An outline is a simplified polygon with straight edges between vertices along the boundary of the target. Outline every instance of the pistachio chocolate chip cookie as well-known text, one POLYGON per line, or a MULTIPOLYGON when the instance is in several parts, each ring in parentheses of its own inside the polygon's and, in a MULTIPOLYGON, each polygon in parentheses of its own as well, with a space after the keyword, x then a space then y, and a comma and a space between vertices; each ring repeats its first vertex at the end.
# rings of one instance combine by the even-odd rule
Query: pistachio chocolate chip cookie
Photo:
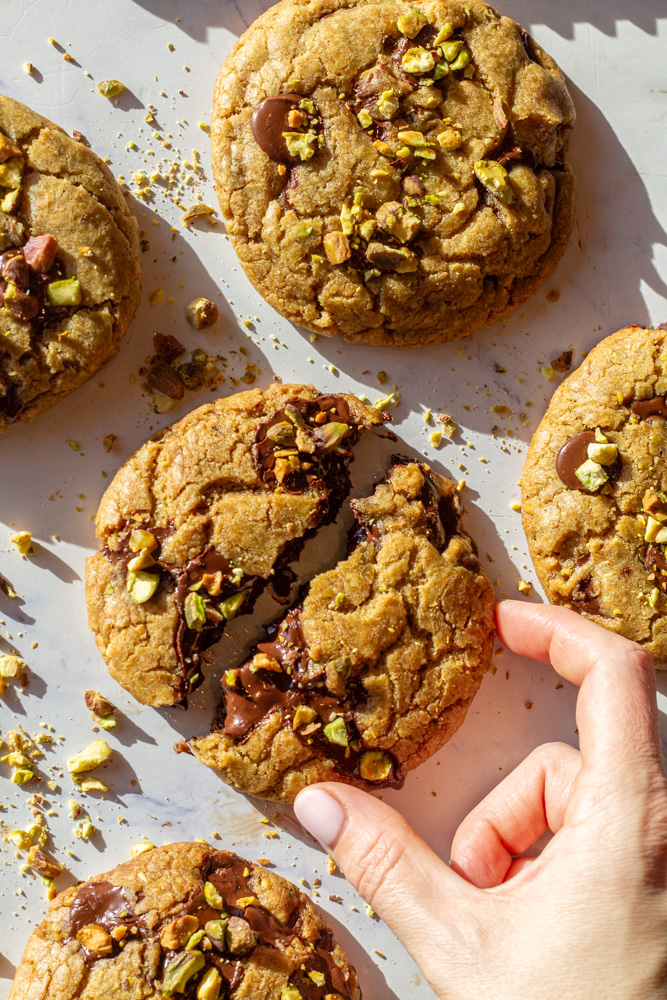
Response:
POLYGON ((130 1000, 150 1000, 173 996, 201 1000, 251 996, 267 1000, 360 1000, 361 994, 354 970, 313 904, 290 882, 227 851, 218 851, 202 843, 177 843, 147 851, 107 873, 61 892, 50 904, 48 917, 33 933, 17 971, 9 1000, 94 1000, 121 996, 130 1000))
POLYGON ((212 130, 213 165, 219 199, 229 234, 246 274, 261 294, 284 316, 317 332, 353 341, 410 348, 461 338, 507 314, 530 296, 553 270, 565 249, 573 221, 575 183, 566 156, 575 113, 562 74, 552 59, 515 23, 480 0, 423 0, 416 8, 410 0, 283 0, 253 23, 225 61, 215 91, 212 130))
POLYGON ((219 769, 224 780, 245 792, 267 798, 293 799, 306 784, 333 778, 365 788, 400 787, 404 774, 439 749, 458 729, 488 667, 493 645, 493 590, 477 559, 474 543, 461 527, 461 500, 453 482, 432 472, 424 463, 395 457, 389 475, 368 498, 351 501, 357 524, 350 534, 350 554, 331 570, 313 578, 303 598, 281 620, 268 628, 268 637, 240 667, 226 671, 221 678, 222 704, 210 735, 191 741, 191 750, 203 763, 219 769))
POLYGON ((177 703, 202 681, 203 652, 219 640, 228 619, 251 610, 257 595, 270 584, 279 589, 306 536, 335 516, 349 488, 347 468, 353 456, 352 449, 363 429, 380 425, 388 417, 349 395, 318 393, 312 386, 274 385, 265 391, 256 389, 221 398, 200 407, 149 440, 125 462, 103 496, 95 523, 101 549, 87 561, 86 590, 90 628, 113 677, 141 702, 156 706, 177 703))
POLYGON ((533 563, 549 602, 574 608, 591 620, 642 644, 654 657, 658 665, 667 666, 667 469, 664 458, 667 447, 667 331, 631 326, 606 338, 593 349, 582 365, 559 386, 530 445, 522 482, 523 522, 533 563))
POLYGON ((0 95, 0 432, 10 423, 35 417, 81 385, 117 353, 119 343, 138 304, 141 290, 138 227, 109 168, 86 146, 68 136, 61 128, 10 98, 0 95))

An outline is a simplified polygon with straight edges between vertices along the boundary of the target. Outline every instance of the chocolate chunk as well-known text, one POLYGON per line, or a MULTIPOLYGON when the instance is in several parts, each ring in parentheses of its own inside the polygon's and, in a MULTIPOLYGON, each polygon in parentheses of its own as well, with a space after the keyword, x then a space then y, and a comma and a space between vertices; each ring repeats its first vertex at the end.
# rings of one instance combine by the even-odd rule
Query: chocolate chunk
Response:
POLYGON ((656 396, 649 399, 643 400, 635 400, 630 406, 631 412, 636 415, 642 420, 650 419, 654 417, 658 417, 662 419, 667 419, 667 408, 666 401, 664 396, 656 396))
POLYGON ((265 99, 254 111, 252 117, 252 129, 255 139, 260 147, 272 160, 289 166, 299 162, 297 157, 292 156, 289 152, 282 133, 294 131, 288 123, 288 116, 291 111, 297 108, 303 99, 302 95, 294 93, 284 93, 265 99))
MULTIPOLYGON (((127 927, 136 926, 140 932, 145 929, 142 921, 133 913, 123 888, 104 881, 85 884, 75 895, 70 906, 69 917, 68 940, 76 939, 79 932, 85 927, 92 924, 98 925, 108 932, 118 927, 127 927)), ((87 965, 92 965, 97 959, 97 955, 83 946, 83 956, 87 965)))
MULTIPOLYGON (((588 445, 595 442, 595 433, 591 431, 584 431, 575 435, 566 442, 559 451, 556 461, 556 471, 563 484, 571 489, 595 495, 596 491, 588 490, 580 481, 576 475, 576 471, 588 458, 588 445)), ((622 460, 620 454, 610 466, 604 466, 604 470, 607 475, 609 483, 613 484, 619 478, 622 468, 622 460)))
POLYGON ((521 34, 521 40, 525 51, 531 61, 539 63, 540 61, 537 52, 534 40, 530 34, 526 31, 522 29, 521 34))
POLYGON ((663 323, 658 326, 657 329, 663 330, 667 330, 667 323, 663 323))
POLYGON ((11 297, 7 293, 7 287, 0 293, 6 310, 17 319, 21 321, 29 321, 35 318, 40 311, 40 302, 35 296, 27 293, 21 289, 14 287, 11 297))
POLYGON ((563 373, 570 370, 572 366, 572 360, 573 350, 568 350, 563 352, 556 358, 551 360, 551 366, 556 373, 563 373))
POLYGON ((599 594, 595 591, 596 585, 592 578, 588 578, 580 582, 573 592, 573 604, 580 610, 590 614, 605 616, 599 603, 599 594))

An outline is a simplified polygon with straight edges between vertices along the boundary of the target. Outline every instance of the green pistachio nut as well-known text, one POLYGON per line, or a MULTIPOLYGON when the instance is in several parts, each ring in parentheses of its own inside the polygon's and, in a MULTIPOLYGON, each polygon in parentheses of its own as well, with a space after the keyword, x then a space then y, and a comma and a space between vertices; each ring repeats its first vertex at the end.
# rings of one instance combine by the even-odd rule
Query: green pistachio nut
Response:
POLYGON ((165 970, 162 983, 162 992, 164 996, 171 996, 176 993, 184 993, 190 979, 205 967, 205 957, 200 951, 192 951, 179 954, 168 964, 165 970))
POLYGON ((404 71, 409 74, 419 76, 431 72, 436 65, 433 53, 422 47, 417 46, 408 50, 402 57, 401 64, 404 71))
POLYGON ((191 629, 196 630, 200 629, 206 622, 206 604, 203 598, 197 592, 190 592, 186 597, 184 601, 184 613, 187 626, 191 629))
POLYGON ((378 99, 377 105, 378 111, 382 119, 387 120, 391 119, 395 113, 399 110, 399 99, 394 90, 390 89, 381 93, 378 99))
POLYGON ((20 195, 20 188, 15 189, 10 191, 0 199, 0 210, 6 213, 11 213, 16 206, 20 195))
POLYGON ((299 705, 295 711, 292 723, 293 731, 304 725, 311 724, 317 716, 317 712, 308 706, 304 705, 299 705))
POLYGON ((159 582, 159 576, 155 574, 150 574, 140 570, 135 572, 129 571, 127 575, 127 589, 132 599, 135 603, 140 604, 147 602, 153 595, 157 589, 159 582))
POLYGON ((441 44, 441 51, 444 58, 448 63, 452 63, 456 60, 463 49, 464 43, 462 40, 458 39, 457 40, 447 41, 441 44))
POLYGON ((397 26, 399 31, 408 38, 413 39, 428 23, 428 19, 422 12, 413 7, 408 13, 397 18, 397 26))
POLYGON ((230 597, 220 603, 219 608, 220 611, 227 620, 234 618, 240 609, 245 599, 247 591, 243 591, 230 597))
POLYGON ((294 425, 289 421, 281 421, 269 427, 266 433, 267 438, 277 444, 284 445, 288 445, 293 444, 295 434, 294 425))
POLYGON ((371 127, 373 123, 373 119, 369 113, 366 109, 363 109, 357 113, 357 118, 359 122, 364 129, 371 127))
POLYGON ((605 466, 613 464, 616 460, 618 456, 618 445, 610 443, 599 443, 595 442, 588 445, 587 452, 588 458, 600 465, 605 466))
POLYGON ((144 550, 152 552, 157 548, 158 544, 156 537, 153 533, 144 529, 133 529, 130 535, 128 544, 130 549, 135 553, 144 550))
POLYGON ((227 924, 227 919, 219 919, 207 921, 204 927, 204 930, 208 938, 217 943, 224 941, 225 932, 227 924))
POLYGON ((80 283, 78 279, 72 278, 52 282, 46 286, 46 295, 50 305, 56 307, 63 306, 67 307, 80 305, 82 301, 82 291, 80 283))
POLYGON ((21 157, 11 157, 0 165, 0 187, 8 188, 14 190, 20 187, 23 170, 24 162, 21 157))
POLYGON ((205 929, 200 929, 193 933, 187 941, 185 947, 187 951, 191 951, 195 949, 205 936, 205 929))
POLYGON ((575 470, 575 475, 586 489, 590 491, 596 491, 608 481, 608 477, 602 466, 589 459, 575 470))
POLYGON ((334 421, 321 425, 317 430, 317 437, 322 451, 326 453, 338 447, 350 430, 350 424, 334 421))
POLYGON ((439 46, 451 36, 453 32, 453 27, 450 22, 446 22, 439 30, 438 33, 433 42, 433 46, 439 46))
POLYGON ((125 85, 120 81, 116 79, 101 81, 97 86, 98 92, 103 96, 107 98, 111 98, 118 95, 125 89, 125 85))
POLYGON ((379 781, 386 780, 390 773, 392 766, 390 758, 383 752, 375 750, 363 752, 360 763, 360 774, 363 779, 369 781, 379 781))
POLYGON ((288 984, 282 988, 280 1000, 303 1000, 303 996, 296 986, 288 984))
POLYGON ((348 739, 347 732, 344 720, 342 716, 337 716, 325 725, 323 731, 328 741, 344 747, 348 746, 348 739))
POLYGON ((449 67, 451 72, 455 72, 465 70, 471 63, 470 55, 467 49, 463 49, 454 61, 450 63, 449 67))
POLYGON ((474 171, 477 178, 491 194, 504 204, 510 204, 514 202, 516 197, 506 170, 499 162, 492 160, 479 160, 474 165, 474 171))
POLYGON ((317 138, 315 134, 311 133, 289 132, 282 133, 290 155, 303 161, 309 161, 314 155, 317 138))
POLYGON ((224 906, 224 901, 221 895, 215 886, 211 882, 207 881, 204 887, 204 895, 207 903, 214 909, 221 911, 224 906))
POLYGON ((196 994, 197 1000, 219 1000, 222 982, 222 978, 216 967, 211 967, 206 972, 198 985, 196 994))

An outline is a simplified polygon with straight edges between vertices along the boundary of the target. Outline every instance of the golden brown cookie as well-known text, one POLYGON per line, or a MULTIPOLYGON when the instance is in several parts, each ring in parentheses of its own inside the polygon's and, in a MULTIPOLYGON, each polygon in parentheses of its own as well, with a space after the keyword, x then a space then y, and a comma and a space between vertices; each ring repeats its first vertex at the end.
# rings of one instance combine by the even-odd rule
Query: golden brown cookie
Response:
POLYGON ((80 386, 117 353, 119 343, 138 304, 141 290, 138 227, 110 170, 89 148, 68 136, 62 129, 18 102, 0 94, 0 432, 12 422, 31 419, 80 386))
POLYGON ((225 62, 216 85, 212 123, 213 168, 222 212, 238 258, 255 288, 284 316, 317 332, 358 342, 411 348, 460 338, 502 317, 528 298, 554 269, 565 248, 573 222, 575 184, 567 159, 567 144, 576 117, 562 74, 552 59, 515 23, 480 0, 424 0, 417 9, 410 0, 283 0, 251 24, 225 62))
POLYGON ((48 917, 33 933, 16 974, 9 1000, 100 1000, 113 997, 125 1000, 154 1000, 169 996, 214 1000, 235 995, 273 1000, 361 1000, 356 974, 326 923, 305 895, 285 879, 226 851, 218 851, 202 843, 176 843, 148 851, 106 873, 61 892, 50 905, 48 917))
POLYGON ((293 799, 306 784, 324 780, 340 780, 365 788, 400 787, 404 775, 441 747, 458 729, 488 667, 493 646, 493 590, 477 559, 474 543, 462 529, 460 497, 453 482, 434 473, 426 464, 395 456, 390 473, 369 498, 351 501, 357 524, 350 536, 350 555, 331 570, 313 578, 303 599, 268 630, 268 638, 241 667, 226 671, 221 678, 222 704, 210 735, 191 741, 192 752, 205 764, 219 769, 224 780, 245 792, 267 798, 293 799))
POLYGON ((254 389, 208 402, 152 438, 125 462, 104 494, 95 522, 101 550, 87 561, 86 594, 90 626, 112 676, 142 703, 158 706, 177 703, 202 681, 203 653, 221 638, 227 619, 251 610, 256 598, 270 583, 278 589, 289 564, 298 554, 306 536, 334 518, 349 488, 347 468, 362 429, 380 425, 388 417, 350 395, 320 393, 311 386, 273 385, 267 390, 254 389))
POLYGON ((557 389, 531 443, 522 479, 523 523, 536 572, 550 602, 571 607, 597 623, 638 642, 651 652, 659 666, 667 666, 667 469, 664 458, 667 447, 667 331, 630 326, 606 338, 593 349, 580 367, 557 389))

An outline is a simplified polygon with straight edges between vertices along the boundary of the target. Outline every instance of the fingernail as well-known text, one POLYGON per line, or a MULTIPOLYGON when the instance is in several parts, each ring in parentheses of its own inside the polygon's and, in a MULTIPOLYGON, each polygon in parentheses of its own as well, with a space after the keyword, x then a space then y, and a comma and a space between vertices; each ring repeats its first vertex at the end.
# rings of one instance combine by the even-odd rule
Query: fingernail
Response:
POLYGON ((345 822, 346 817, 344 811, 339 802, 323 790, 314 788, 307 788, 299 794, 295 802, 294 807, 297 818, 310 834, 316 838, 322 845, 328 848, 334 847, 337 842, 345 822))

